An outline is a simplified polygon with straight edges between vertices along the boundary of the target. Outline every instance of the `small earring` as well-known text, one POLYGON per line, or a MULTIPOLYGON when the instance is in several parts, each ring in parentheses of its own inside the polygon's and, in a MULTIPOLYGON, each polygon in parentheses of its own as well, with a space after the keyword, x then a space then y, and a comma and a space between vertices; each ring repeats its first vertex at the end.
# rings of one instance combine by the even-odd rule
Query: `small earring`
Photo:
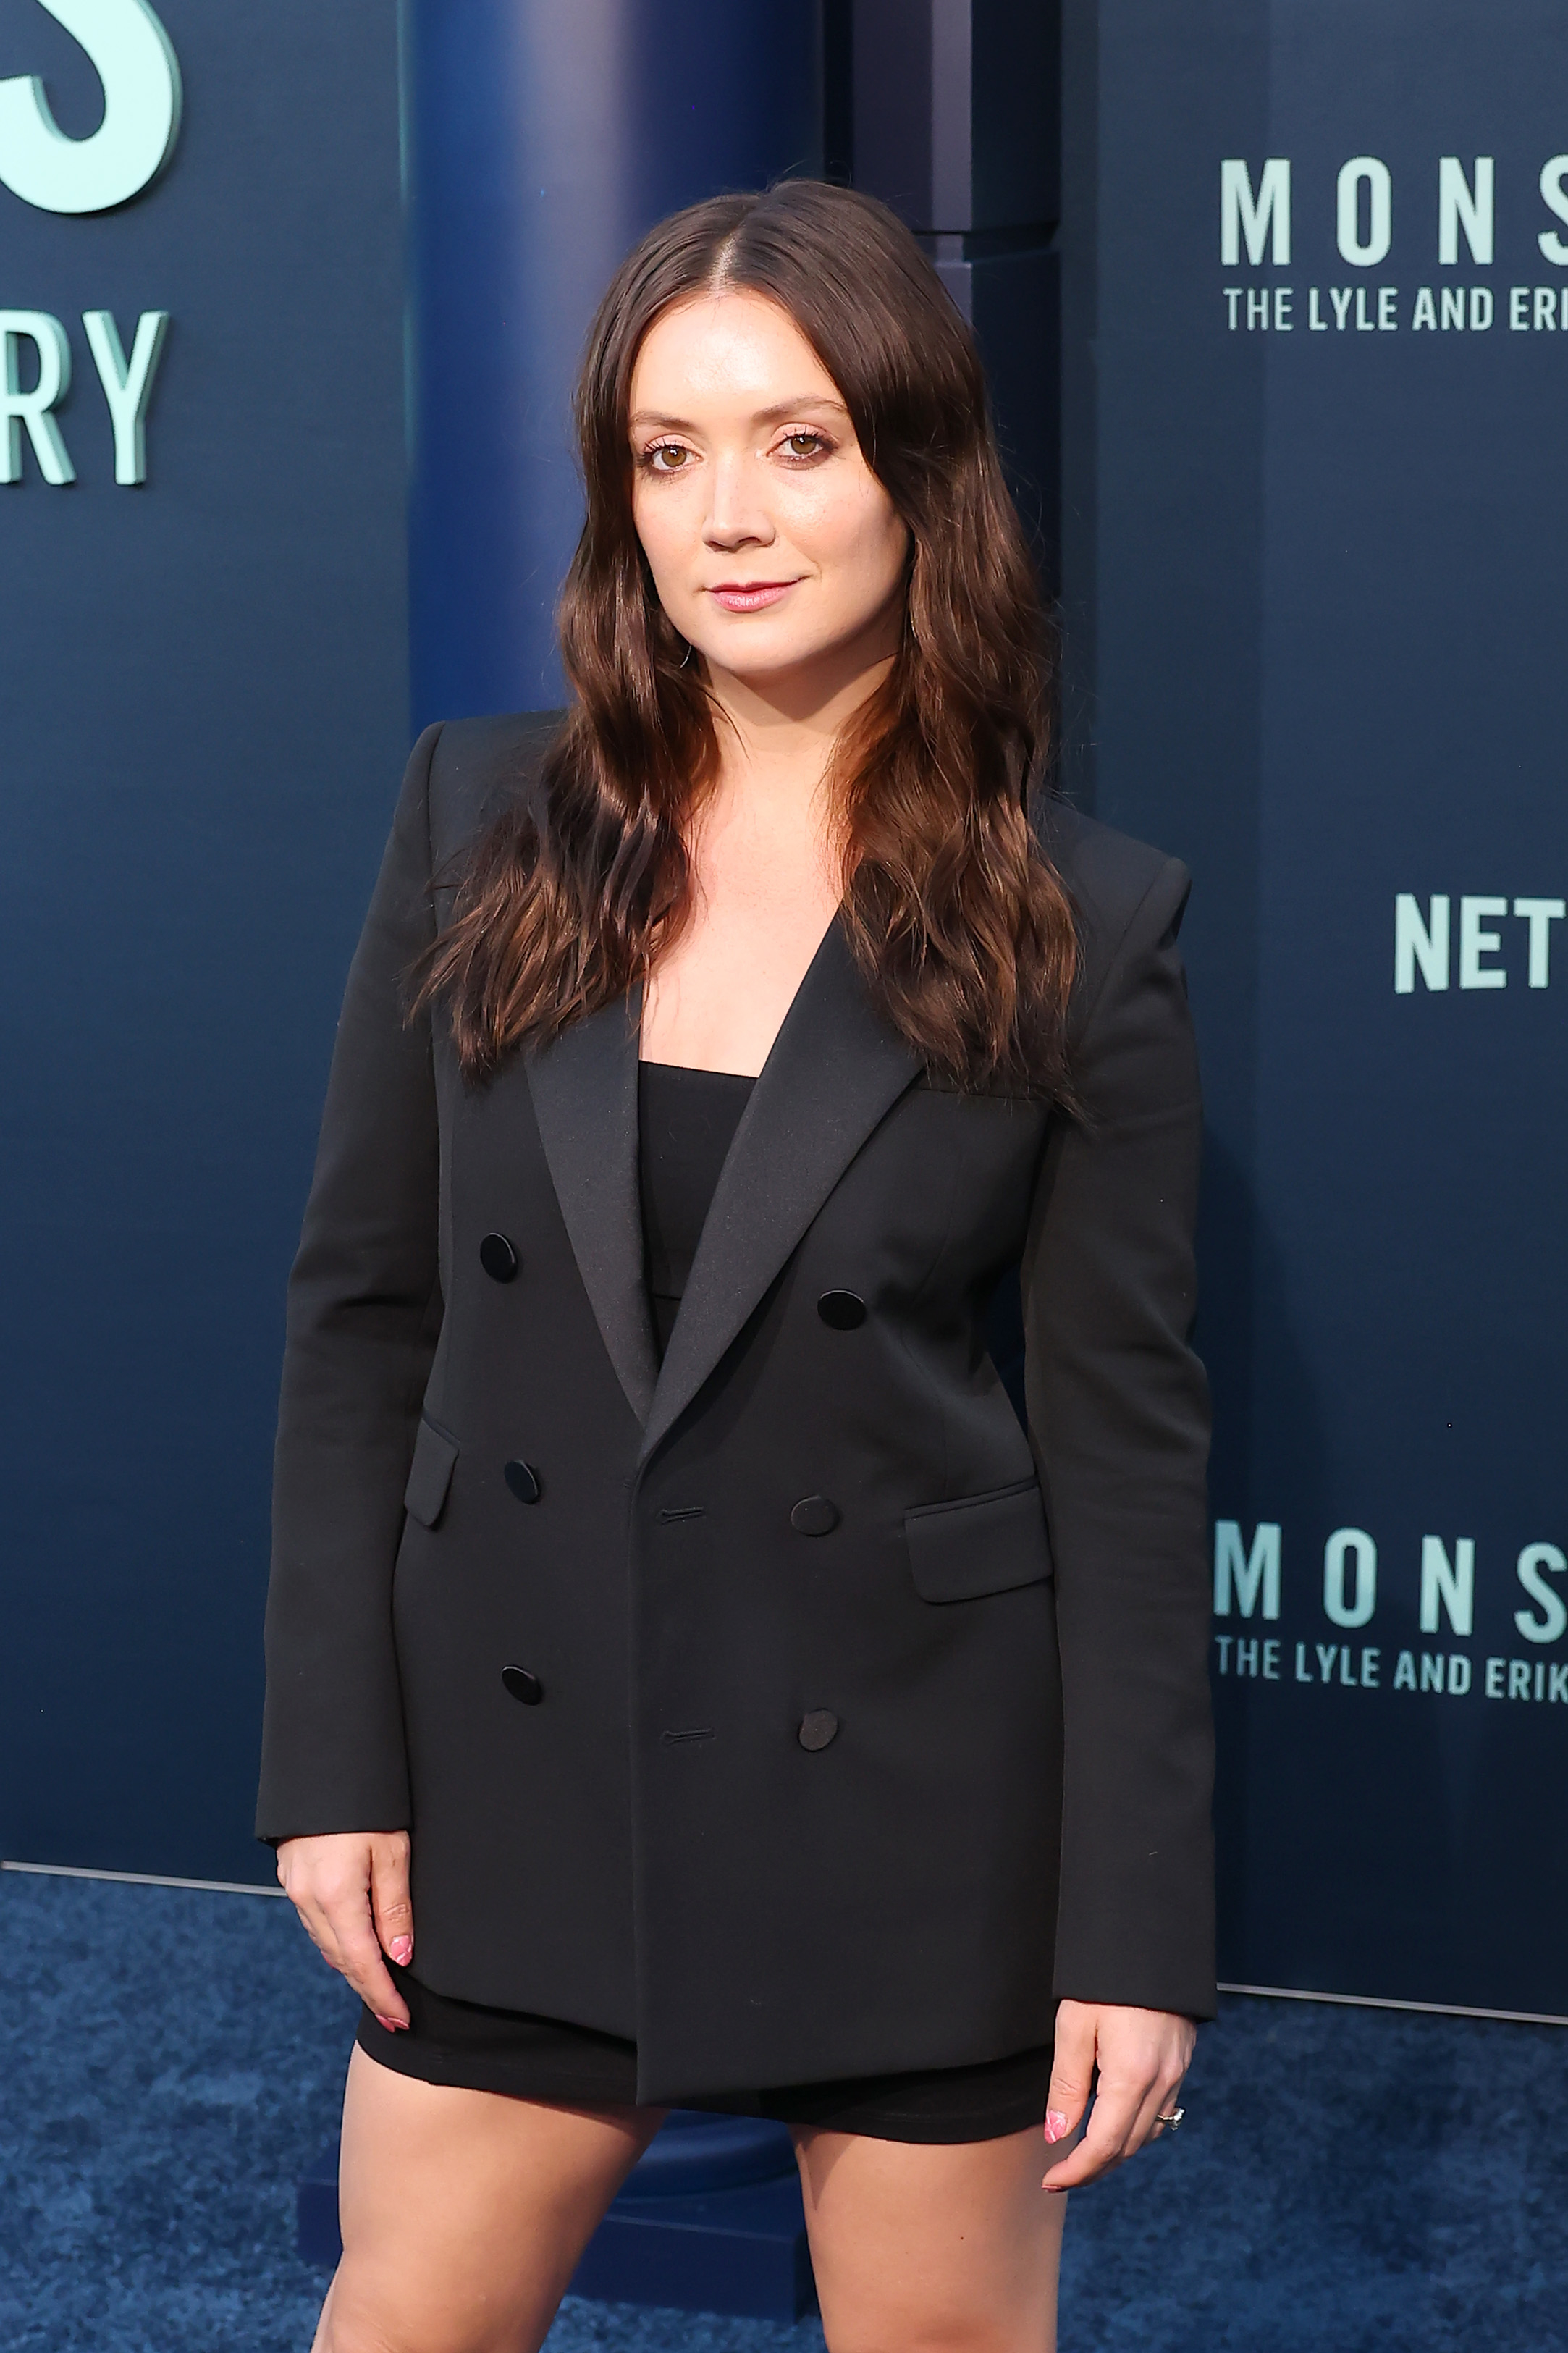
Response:
POLYGON ((693 649, 691 643, 687 640, 684 653, 678 667, 684 669, 688 667, 690 662, 693 649))

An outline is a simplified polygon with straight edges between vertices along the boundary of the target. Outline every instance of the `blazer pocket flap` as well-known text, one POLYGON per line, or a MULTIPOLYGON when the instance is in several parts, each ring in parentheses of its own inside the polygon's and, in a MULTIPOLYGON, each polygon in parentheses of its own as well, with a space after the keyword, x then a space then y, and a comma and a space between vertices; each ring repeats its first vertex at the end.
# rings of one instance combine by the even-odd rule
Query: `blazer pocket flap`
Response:
POLYGON ((406 1513, 427 1528, 435 1525, 445 1505, 454 1466, 459 1451, 457 1442, 425 1418, 420 1419, 412 1463, 404 1498, 406 1513))
POLYGON ((922 1599, 933 1604, 976 1599, 1048 1579, 1053 1570, 1039 1483, 1032 1479, 985 1493, 908 1510, 904 1522, 913 1582, 922 1599))

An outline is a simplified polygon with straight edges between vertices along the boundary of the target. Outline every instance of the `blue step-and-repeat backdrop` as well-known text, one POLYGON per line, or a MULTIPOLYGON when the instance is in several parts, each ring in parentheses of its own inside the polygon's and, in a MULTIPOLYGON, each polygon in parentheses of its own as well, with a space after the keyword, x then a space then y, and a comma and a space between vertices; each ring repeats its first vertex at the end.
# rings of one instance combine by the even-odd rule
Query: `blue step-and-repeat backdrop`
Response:
POLYGON ((1563 649, 1568 505, 1568 17, 1555 0, 1297 0, 1106 1, 1068 24, 1067 558, 1077 738, 1069 765, 1106 817, 1187 857, 1197 878, 1186 934, 1211 1119, 1199 1335, 1216 1388, 1214 1677, 1221 1729, 1222 1970, 1233 1982, 1561 2016, 1568 2012, 1568 1877, 1560 1795, 1568 1757, 1568 657, 1563 649))
POLYGON ((0 0, 0 1246, 4 1267, 4 1510, 0 1516, 0 1854, 12 1859, 245 1881, 269 1875, 252 1836, 270 1451, 286 1277, 308 1177, 337 1003, 407 746, 403 281, 396 13, 379 0, 276 0, 248 12, 178 0, 0 0))
MULTIPOLYGON (((1103 816, 1186 857, 1197 880, 1186 935, 1210 1114, 1200 1336, 1218 1402, 1214 1558, 1224 1975, 1243 1984, 1568 2017, 1568 1883, 1556 1799, 1568 1739, 1568 1496, 1564 1478, 1568 663, 1562 646, 1568 520, 1568 23, 1558 0, 1063 1, 1062 533, 1068 786, 1103 816)), ((622 241, 665 203, 813 160, 811 7, 792 0, 789 73, 765 71, 778 11, 736 8, 703 50, 700 0, 607 6, 582 22, 538 0, 409 5, 387 0, 281 1, 242 16, 178 1, 0 0, 0 961, 3 965, 5 1512, 0 1522, 0 1853, 16 1860, 260 1882, 268 1864, 250 1841, 268 1464, 285 1275, 306 1182, 335 1007, 409 735, 406 496, 413 479, 416 700, 548 699, 544 620, 570 514, 562 404, 590 291, 622 241)))

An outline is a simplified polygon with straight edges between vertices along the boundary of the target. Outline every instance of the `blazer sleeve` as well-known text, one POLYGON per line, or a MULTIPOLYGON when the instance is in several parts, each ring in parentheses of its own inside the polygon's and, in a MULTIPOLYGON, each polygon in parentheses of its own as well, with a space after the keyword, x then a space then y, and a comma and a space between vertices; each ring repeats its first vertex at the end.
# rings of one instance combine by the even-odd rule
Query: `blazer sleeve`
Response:
POLYGON ((1201 1108, 1195 1051, 1176 935, 1190 881, 1178 861, 1164 860, 1116 941, 1078 1039, 1076 1075, 1083 1115, 1056 1119, 1042 1166, 1024 1270, 1026 1398, 1055 1556, 1064 1710, 1063 1825, 1056 1982, 1057 1996, 1210 2017, 1215 2012, 1206 1478, 1209 1419, 1206 1377, 1188 1344, 1196 1301, 1193 1240, 1201 1145, 1201 1108))
POLYGON ((408 969, 434 935, 428 807, 430 771, 440 728, 428 729, 414 748, 365 926, 351 967, 336 1041, 315 1171, 289 1289, 274 1488, 273 1555, 266 1621, 267 1689, 257 1835, 274 1841, 297 1834, 408 1826, 408 1774, 392 1619, 393 1569, 403 1526, 403 1495, 442 1315, 438 1262, 438 1130, 429 1020, 406 1021, 408 969))

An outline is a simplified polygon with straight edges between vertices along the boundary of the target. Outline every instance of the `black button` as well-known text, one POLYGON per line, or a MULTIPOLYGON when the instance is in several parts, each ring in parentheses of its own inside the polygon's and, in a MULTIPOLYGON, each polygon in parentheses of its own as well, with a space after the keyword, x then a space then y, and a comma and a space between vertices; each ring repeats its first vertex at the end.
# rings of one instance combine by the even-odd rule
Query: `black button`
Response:
POLYGON ((505 1463, 503 1474, 506 1482, 512 1494, 521 1502, 530 1504, 537 1503, 542 1492, 538 1476, 529 1464, 520 1460, 513 1460, 505 1463))
POLYGON ((831 1711, 815 1710, 806 1714, 800 1725, 797 1737, 803 1749, 814 1753, 823 1750, 834 1740, 839 1729, 839 1720, 831 1711))
POLYGON ((807 1536, 822 1536, 831 1532, 838 1524, 840 1515, 837 1508, 829 1498, 819 1494, 802 1499, 795 1505, 790 1514, 790 1524, 796 1532, 807 1536))
POLYGON ((830 1290, 822 1293, 817 1302, 817 1311, 821 1319, 829 1328, 838 1331, 853 1330, 865 1323, 867 1313, 865 1302, 860 1296, 847 1290, 830 1290))
POLYGON ((541 1704, 544 1695, 542 1686, 538 1677, 529 1670, 518 1665, 509 1665, 501 1671, 501 1681, 509 1694, 522 1704, 531 1706, 541 1704))
POLYGON ((479 1255, 482 1268, 494 1281, 503 1283, 511 1282, 519 1272, 520 1261, 515 1248, 507 1237, 498 1232, 491 1232, 484 1237, 479 1246, 479 1255))

